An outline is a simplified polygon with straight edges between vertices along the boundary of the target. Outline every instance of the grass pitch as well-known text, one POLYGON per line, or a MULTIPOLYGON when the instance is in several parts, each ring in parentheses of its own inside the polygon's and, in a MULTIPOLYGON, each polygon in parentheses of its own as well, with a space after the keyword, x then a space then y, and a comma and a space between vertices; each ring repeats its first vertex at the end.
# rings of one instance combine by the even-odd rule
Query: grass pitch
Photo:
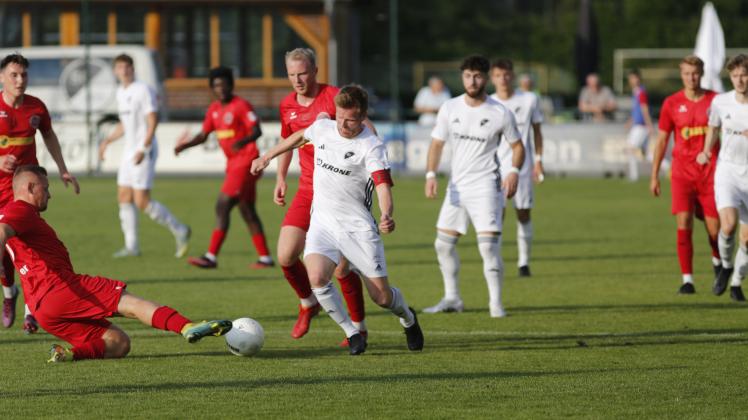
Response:
MULTIPOLYGON (((54 181, 48 219, 70 250, 76 271, 128 281, 128 291, 172 306, 193 319, 252 316, 266 328, 266 347, 253 359, 230 356, 222 339, 209 339, 190 346, 180 337, 127 320, 114 320, 132 336, 132 353, 125 359, 46 365, 47 348, 58 340, 47 334, 24 336, 19 325, 0 331, 0 418, 484 418, 591 417, 712 418, 744 416, 748 407, 745 397, 748 310, 725 297, 712 297, 709 252, 703 228, 695 228, 696 296, 676 296, 680 276, 675 251, 675 226, 669 211, 669 198, 651 199, 645 183, 587 179, 549 180, 538 188, 534 216, 533 278, 517 279, 514 214, 507 216, 503 252, 506 268, 503 299, 510 317, 498 320, 488 318, 486 285, 473 231, 458 244, 462 260, 461 287, 467 312, 460 314, 419 315, 427 340, 423 353, 408 353, 397 319, 368 302, 369 348, 364 356, 352 357, 336 346, 344 335, 324 313, 314 320, 310 334, 298 341, 288 336, 296 314, 296 298, 278 270, 251 271, 246 267, 257 258, 237 212, 216 271, 201 271, 173 258, 173 240, 167 231, 141 216, 142 257, 125 260, 109 258, 121 244, 113 179, 83 179, 79 198, 54 181)), ((395 190, 397 232, 384 238, 390 276, 412 306, 419 309, 437 302, 443 291, 432 245, 439 202, 424 199, 421 179, 397 179, 395 190)), ((193 227, 192 256, 205 250, 213 224, 213 203, 219 187, 218 179, 159 179, 153 194, 193 227)), ((265 178, 259 188, 259 209, 273 249, 284 210, 271 204, 272 181, 265 178)))

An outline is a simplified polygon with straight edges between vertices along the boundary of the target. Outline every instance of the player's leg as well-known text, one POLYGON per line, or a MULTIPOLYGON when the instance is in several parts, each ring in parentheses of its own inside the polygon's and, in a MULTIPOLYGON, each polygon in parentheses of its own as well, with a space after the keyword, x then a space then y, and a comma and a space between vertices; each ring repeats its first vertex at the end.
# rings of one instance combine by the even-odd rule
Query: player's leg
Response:
MULTIPOLYGON (((138 210, 134 202, 134 198, 133 189, 129 185, 123 185, 123 179, 118 174, 118 191, 119 217, 125 243, 124 247, 113 254, 115 258, 135 256, 140 255, 138 232, 138 210)), ((120 174, 124 172, 120 169, 120 174)))
MULTIPOLYGON (((327 255, 317 252, 318 247, 315 247, 311 253, 306 252, 304 258, 313 292, 322 307, 328 314, 343 330, 349 339, 353 336, 359 334, 358 330, 353 324, 348 314, 343 305, 341 296, 330 279, 337 264, 332 258, 335 255, 327 255)), ((325 254, 334 254, 335 252, 330 248, 325 254)))
POLYGON ((203 255, 199 257, 191 257, 187 260, 189 264, 202 268, 217 268, 217 257, 225 240, 230 223, 230 213, 233 208, 238 202, 238 198, 230 196, 223 192, 220 192, 216 201, 215 207, 216 225, 211 235, 208 251, 203 255))
POLYGON ((675 215, 677 228, 677 253, 682 275, 682 284, 679 293, 684 294, 691 294, 695 292, 693 284, 693 271, 692 267, 693 251, 692 235, 693 221, 693 213, 689 212, 680 212, 675 215))
POLYGON ((467 210, 477 233, 478 247, 483 263, 483 271, 489 294, 489 308, 490 316, 497 318, 506 316, 501 297, 504 274, 504 266, 501 254, 501 233, 503 225, 502 218, 504 196, 502 192, 498 191, 488 191, 484 194, 479 194, 465 200, 467 210))
POLYGON ((90 322, 56 322, 54 328, 47 324, 44 328, 50 330, 56 336, 70 343, 73 347, 67 348, 57 344, 53 344, 50 350, 50 356, 49 363, 67 362, 94 359, 115 358, 125 357, 130 352, 130 338, 123 330, 105 320, 90 322))
POLYGON ((10 328, 14 323, 16 315, 16 305, 20 292, 14 281, 15 269, 12 260, 7 252, 4 253, 2 262, 5 275, 0 277, 0 283, 2 283, 3 295, 3 312, 2 317, 4 328, 10 328))
MULTIPOLYGON (((308 331, 312 318, 319 313, 320 306, 314 294, 313 294, 305 266, 298 256, 303 252, 306 235, 306 230, 292 225, 282 225, 278 240, 278 260, 285 277, 295 292, 300 301, 298 317, 290 335, 294 338, 302 338, 308 331)), ((306 225, 308 229, 308 215, 306 225)))
POLYGON ((175 256, 180 259, 187 252, 189 239, 191 232, 189 227, 177 219, 167 207, 158 201, 151 199, 150 188, 146 188, 140 189, 136 188, 133 190, 134 200, 137 207, 147 215, 155 222, 168 229, 175 238, 176 248, 175 256))
MULTIPOLYGON (((354 324, 364 337, 368 339, 368 333, 365 321, 365 306, 363 294, 363 284, 361 279, 357 273, 351 269, 349 263, 345 257, 341 257, 340 262, 333 273, 340 285, 342 294, 348 308, 348 312, 354 324)), ((340 345, 344 347, 348 345, 348 340, 344 339, 340 345)))
MULTIPOLYGON (((738 208, 741 204, 741 188, 744 183, 743 179, 733 179, 731 172, 723 165, 718 165, 714 175, 714 181, 711 202, 707 201, 709 197, 708 192, 700 202, 704 202, 707 207, 704 212, 705 216, 710 215, 718 209, 719 220, 716 224, 712 221, 712 228, 718 232, 718 254, 721 261, 721 269, 715 278, 713 289, 714 295, 721 295, 726 290, 729 280, 733 273, 733 257, 735 249, 735 234, 738 228, 739 216, 738 208)), ((705 222, 709 230, 709 219, 705 217, 705 222)))
POLYGON ((716 179, 716 173, 714 177, 704 184, 699 185, 696 207, 704 222, 707 233, 707 237, 712 251, 712 264, 715 274, 715 278, 718 276, 722 268, 720 252, 719 251, 718 240, 720 225, 720 217, 716 203, 716 191, 715 187, 716 179))
POLYGON ((269 250, 262 223, 256 209, 256 185, 262 174, 252 175, 248 167, 234 171, 232 176, 240 183, 239 197, 239 210, 247 226, 259 258, 257 262, 249 266, 254 269, 269 268, 275 266, 269 250))
POLYGON ((748 273, 748 203, 744 203, 743 207, 741 208, 739 241, 740 241, 737 253, 735 259, 734 270, 731 281, 730 294, 732 300, 740 302, 746 301, 742 289, 742 281, 748 273))
POLYGON ((516 208, 517 222, 517 234, 518 256, 518 271, 519 277, 530 277, 531 273, 529 265, 530 261, 531 250, 533 234, 533 227, 531 217, 531 208, 516 208))
POLYGON ((720 217, 719 240, 719 249, 722 266, 722 271, 715 280, 713 291, 716 295, 721 295, 725 290, 728 282, 734 271, 733 260, 736 244, 735 238, 738 225, 738 209, 734 207, 724 207, 719 210, 720 217))

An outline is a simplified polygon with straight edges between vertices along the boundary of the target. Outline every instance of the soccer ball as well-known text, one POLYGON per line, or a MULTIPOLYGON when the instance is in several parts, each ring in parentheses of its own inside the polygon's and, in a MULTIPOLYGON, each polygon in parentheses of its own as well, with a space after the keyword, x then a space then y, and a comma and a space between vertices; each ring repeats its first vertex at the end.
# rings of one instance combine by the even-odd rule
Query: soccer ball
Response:
POLYGON ((257 354, 261 349, 264 343, 264 331, 262 327, 256 320, 247 317, 236 319, 233 323, 232 329, 224 336, 229 350, 233 354, 239 356, 251 356, 257 354))

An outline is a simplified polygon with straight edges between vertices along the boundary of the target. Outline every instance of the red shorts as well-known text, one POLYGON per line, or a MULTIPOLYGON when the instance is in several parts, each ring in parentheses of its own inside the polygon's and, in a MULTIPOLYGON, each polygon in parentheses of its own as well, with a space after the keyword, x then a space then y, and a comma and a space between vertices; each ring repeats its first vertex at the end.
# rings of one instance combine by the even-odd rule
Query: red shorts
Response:
POLYGON ((95 277, 79 274, 74 281, 64 286, 50 290, 47 294, 42 297, 34 314, 41 327, 49 333, 75 346, 101 337, 109 328, 111 324, 106 318, 111 317, 117 313, 118 303, 126 287, 126 283, 101 277, 95 277))
POLYGON ((672 178, 671 183, 672 207, 672 214, 684 212, 695 213, 712 218, 718 218, 719 214, 716 208, 716 204, 714 194, 714 187, 713 178, 710 177, 707 182, 701 181, 696 181, 680 178, 672 178))
POLYGON ((310 225, 311 205, 312 205, 313 191, 308 188, 298 190, 285 216, 281 226, 292 226, 300 228, 305 231, 308 231, 310 225))
POLYGON ((237 198, 241 201, 254 203, 256 198, 256 183, 263 174, 252 175, 250 171, 250 166, 238 166, 236 167, 227 167, 224 183, 221 188, 221 192, 232 198, 237 198))

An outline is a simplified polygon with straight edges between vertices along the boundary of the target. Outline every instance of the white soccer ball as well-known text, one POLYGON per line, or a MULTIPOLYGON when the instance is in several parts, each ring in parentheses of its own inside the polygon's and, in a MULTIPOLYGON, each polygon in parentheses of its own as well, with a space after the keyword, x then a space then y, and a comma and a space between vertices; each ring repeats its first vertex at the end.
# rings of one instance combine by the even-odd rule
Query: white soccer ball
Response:
POLYGON ((261 349, 264 343, 264 331, 261 325, 256 320, 247 317, 236 319, 233 323, 233 328, 224 336, 229 350, 233 354, 239 356, 251 356, 257 354, 261 349))

